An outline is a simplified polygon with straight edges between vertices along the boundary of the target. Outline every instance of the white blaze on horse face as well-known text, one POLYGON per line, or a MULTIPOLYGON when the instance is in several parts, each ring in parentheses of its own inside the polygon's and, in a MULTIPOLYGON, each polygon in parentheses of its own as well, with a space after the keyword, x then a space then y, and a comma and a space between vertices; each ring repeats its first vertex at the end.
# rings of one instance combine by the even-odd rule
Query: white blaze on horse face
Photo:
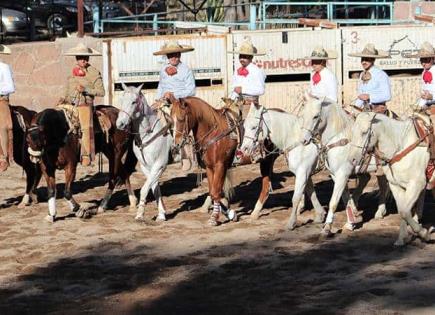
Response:
POLYGON ((137 89, 133 88, 131 88, 135 90, 134 91, 128 88, 127 89, 123 94, 120 100, 121 106, 116 123, 117 128, 122 130, 126 128, 130 122, 130 118, 132 117, 136 107, 136 100, 138 99, 139 95, 133 92, 137 89))

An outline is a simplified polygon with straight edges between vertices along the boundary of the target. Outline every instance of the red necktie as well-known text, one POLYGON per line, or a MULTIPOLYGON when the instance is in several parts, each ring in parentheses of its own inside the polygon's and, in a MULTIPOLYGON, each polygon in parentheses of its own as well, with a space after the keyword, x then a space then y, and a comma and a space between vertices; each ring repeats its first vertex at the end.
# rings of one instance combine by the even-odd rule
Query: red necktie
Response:
POLYGON ((168 75, 171 76, 175 75, 177 72, 177 68, 174 66, 168 66, 165 70, 168 75))
POLYGON ((315 86, 317 84, 321 81, 321 77, 319 72, 315 72, 312 78, 312 80, 315 86))
POLYGON ((74 77, 75 76, 82 77, 86 75, 85 71, 79 67, 77 66, 75 67, 74 67, 72 71, 74 77))
POLYGON ((238 75, 246 77, 249 73, 250 72, 246 69, 248 68, 243 67, 239 67, 237 71, 238 75))
POLYGON ((428 84, 432 83, 432 78, 433 80, 432 73, 430 71, 426 70, 423 73, 423 80, 426 84, 430 83, 428 84))

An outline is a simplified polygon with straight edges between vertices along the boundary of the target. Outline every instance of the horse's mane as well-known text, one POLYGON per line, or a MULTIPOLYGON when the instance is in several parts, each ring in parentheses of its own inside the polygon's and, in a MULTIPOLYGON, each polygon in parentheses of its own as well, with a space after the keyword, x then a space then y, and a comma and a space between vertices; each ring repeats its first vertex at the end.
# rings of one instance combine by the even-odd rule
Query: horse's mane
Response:
POLYGON ((203 100, 197 97, 188 97, 181 100, 183 102, 191 108, 191 110, 195 110, 194 114, 198 120, 202 120, 206 122, 211 125, 217 124, 217 129, 224 129, 228 128, 227 122, 224 115, 222 115, 222 111, 214 108, 209 104, 203 100))
POLYGON ((330 126, 336 133, 336 134, 340 133, 344 133, 345 137, 349 139, 351 138, 353 120, 352 119, 344 110, 339 104, 335 102, 331 102, 329 106, 330 108, 331 125, 330 126))

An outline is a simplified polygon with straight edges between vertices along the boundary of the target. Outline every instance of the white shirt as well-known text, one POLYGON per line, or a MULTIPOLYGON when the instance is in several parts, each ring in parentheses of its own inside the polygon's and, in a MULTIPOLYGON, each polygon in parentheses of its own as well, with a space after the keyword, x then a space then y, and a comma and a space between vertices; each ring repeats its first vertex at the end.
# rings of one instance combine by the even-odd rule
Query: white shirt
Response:
POLYGON ((166 68, 172 66, 168 63, 163 66, 160 72, 160 77, 157 92, 156 98, 159 99, 167 92, 172 92, 175 98, 184 98, 190 96, 194 96, 196 91, 195 80, 192 70, 184 63, 180 62, 176 67, 177 69, 177 73, 171 76, 166 73, 166 68))
POLYGON ((15 92, 15 88, 14 83, 12 76, 12 72, 10 66, 2 62, 0 62, 0 95, 8 95, 15 92))
MULTIPOLYGON (((358 95, 365 94, 369 94, 370 99, 369 100, 370 104, 377 103, 381 103, 389 101, 391 98, 391 85, 390 80, 387 74, 382 70, 375 66, 373 66, 368 70, 371 75, 371 79, 365 83, 361 80, 363 73, 361 73, 358 85, 358 95)), ((355 105, 359 107, 364 107, 364 101, 357 99, 355 105)))
MULTIPOLYGON (((423 75, 424 77, 425 69, 422 73, 421 78, 421 92, 427 91, 435 97, 435 65, 434 65, 428 70, 432 75, 432 81, 430 82, 425 82, 423 79, 423 75)), ((418 103, 420 107, 425 108, 428 101, 428 100, 423 99, 419 99, 419 101, 418 103)), ((432 102, 435 100, 429 100, 432 102)))
POLYGON ((236 99, 239 95, 233 91, 235 87, 241 87, 242 95, 256 96, 260 96, 264 94, 265 90, 265 82, 266 76, 263 70, 251 62, 246 68, 248 72, 248 76, 238 75, 238 68, 233 76, 232 87, 232 92, 230 96, 231 99, 236 99))
POLYGON ((315 72, 313 71, 310 76, 310 92, 313 96, 322 98, 325 97, 335 102, 338 102, 337 95, 338 86, 336 77, 332 71, 325 67, 319 72, 321 80, 316 84, 314 83, 313 78, 315 72))

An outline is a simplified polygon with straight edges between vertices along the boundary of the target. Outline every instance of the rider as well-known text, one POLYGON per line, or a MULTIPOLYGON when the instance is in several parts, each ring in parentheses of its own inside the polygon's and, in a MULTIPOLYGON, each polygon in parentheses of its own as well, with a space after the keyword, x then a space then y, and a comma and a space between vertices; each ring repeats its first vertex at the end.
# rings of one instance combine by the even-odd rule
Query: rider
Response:
POLYGON ((231 51, 228 53, 239 54, 239 61, 241 65, 237 70, 233 77, 232 86, 232 90, 230 97, 233 101, 240 97, 243 101, 242 117, 246 117, 251 103, 258 105, 259 103, 259 96, 263 95, 265 91, 265 82, 266 76, 263 70, 253 63, 252 62, 254 56, 260 56, 265 55, 265 53, 259 52, 255 46, 247 39, 242 43, 237 51, 231 51))
POLYGON ((383 58, 390 58, 389 54, 376 49, 373 44, 367 44, 364 48, 362 52, 348 54, 352 57, 360 57, 363 70, 359 77, 358 90, 358 96, 355 105, 360 108, 364 108, 367 104, 371 110, 377 113, 385 113, 387 109, 386 104, 391 98, 391 84, 388 75, 381 69, 374 65, 376 59, 383 58))
MULTIPOLYGON (((0 62, 0 118, 1 122, 0 127, 0 172, 4 171, 8 168, 9 164, 9 160, 13 158, 12 151, 12 138, 13 134, 12 129, 12 122, 11 115, 9 107, 9 94, 14 93, 15 89, 12 73, 10 66, 5 63, 0 62)), ((11 54, 11 50, 5 45, 0 45, 0 54, 11 54)))
POLYGON ((317 47, 312 51, 311 56, 305 57, 306 60, 311 60, 311 65, 313 70, 310 76, 310 95, 317 97, 325 97, 335 102, 339 101, 338 100, 337 95, 338 86, 337 79, 335 75, 331 70, 327 68, 327 60, 333 59, 337 59, 335 52, 330 51, 326 51, 323 47, 317 47))
MULTIPOLYGON (((428 42, 424 42, 421 47, 418 53, 416 54, 405 56, 411 58, 419 58, 423 69, 421 80, 421 93, 420 98, 417 105, 421 110, 427 110, 430 116, 432 122, 432 126, 435 126, 435 106, 432 104, 435 104, 434 96, 435 94, 435 68, 434 64, 435 54, 435 50, 433 46, 428 42)), ((430 156, 432 167, 435 162, 435 142, 433 141, 435 137, 435 129, 432 137, 432 141, 430 152, 430 156)), ((431 189, 435 188, 435 172, 433 172, 432 176, 427 186, 427 189, 431 189)))
MULTIPOLYGON (((166 61, 161 70, 160 75, 156 98, 157 98, 157 102, 162 99, 167 102, 171 97, 171 95, 178 99, 187 97, 194 96, 196 91, 195 80, 192 70, 185 63, 181 62, 181 53, 193 51, 193 47, 186 45, 181 45, 175 41, 169 41, 162 46, 160 50, 153 53, 153 55, 166 55, 166 61)), ((194 160, 193 150, 191 145, 187 144, 187 147, 183 147, 181 154, 182 156, 182 169, 186 171, 191 168, 191 160, 194 160), (191 152, 188 155, 186 151, 191 152), (189 155, 191 159, 186 158, 189 155)))
POLYGON ((105 92, 101 75, 99 71, 88 63, 90 56, 101 56, 101 53, 80 43, 75 47, 65 53, 66 56, 75 56, 77 62, 72 71, 72 75, 69 77, 65 93, 65 102, 77 106, 82 135, 81 139, 82 143, 81 148, 81 162, 85 167, 90 165, 95 156, 95 152, 93 140, 93 103, 96 96, 101 97, 105 95, 105 92))

